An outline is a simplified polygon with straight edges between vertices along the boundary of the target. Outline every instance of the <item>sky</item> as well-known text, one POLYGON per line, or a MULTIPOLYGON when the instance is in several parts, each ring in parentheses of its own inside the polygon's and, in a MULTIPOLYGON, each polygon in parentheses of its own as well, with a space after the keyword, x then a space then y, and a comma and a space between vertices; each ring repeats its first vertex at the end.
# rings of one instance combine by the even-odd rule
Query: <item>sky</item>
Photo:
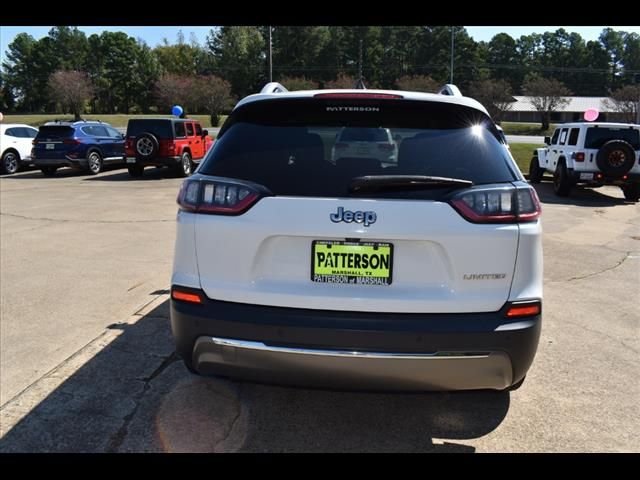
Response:
MULTIPOLYGON (((97 27, 78 27, 88 35, 105 31, 122 31, 135 38, 141 38, 151 47, 161 44, 165 38, 171 43, 175 43, 179 30, 184 34, 185 41, 189 42, 192 32, 200 45, 204 44, 207 35, 212 27, 195 26, 142 26, 138 27, 132 26, 101 26, 97 27)), ((547 31, 553 31, 562 28, 570 32, 577 32, 587 41, 597 39, 604 26, 521 26, 515 27, 493 26, 467 26, 467 32, 477 41, 488 41, 495 35, 502 32, 507 33, 514 38, 533 33, 543 33, 547 31)), ((1 61, 5 61, 5 53, 8 46, 18 33, 25 32, 37 39, 44 37, 52 27, 48 26, 29 27, 11 26, 1 26, 0 31, 0 45, 1 61)), ((613 26, 613 30, 621 30, 640 34, 640 26, 613 26)))

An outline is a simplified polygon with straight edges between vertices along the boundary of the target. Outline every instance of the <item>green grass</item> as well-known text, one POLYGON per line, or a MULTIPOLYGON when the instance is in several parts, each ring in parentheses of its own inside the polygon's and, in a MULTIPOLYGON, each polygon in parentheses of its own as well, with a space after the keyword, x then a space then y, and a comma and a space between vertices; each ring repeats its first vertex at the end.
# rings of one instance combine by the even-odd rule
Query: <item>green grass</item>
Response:
POLYGON ((550 124, 549 129, 545 130, 541 130, 541 123, 509 122, 502 122, 501 125, 506 135, 524 135, 547 136, 551 136, 556 126, 555 124, 550 124))
POLYGON ((528 174, 529 170, 529 165, 535 149, 538 148, 544 147, 544 144, 520 143, 510 143, 510 148, 512 155, 516 161, 519 167, 523 174, 528 174))
MULTIPOLYGON (((19 123, 26 124, 38 127, 49 121, 58 120, 73 120, 73 116, 69 115, 55 114, 12 115, 4 115, 3 123, 19 123)), ((106 114, 87 114, 82 117, 86 120, 99 120, 107 123, 115 127, 126 127, 129 119, 134 118, 169 118, 173 116, 169 115, 156 114, 146 115, 132 115, 116 114, 112 115, 106 114)), ((200 121, 204 128, 211 128, 210 115, 193 115, 189 117, 200 121)), ((224 122, 227 116, 221 116, 220 125, 224 122)))

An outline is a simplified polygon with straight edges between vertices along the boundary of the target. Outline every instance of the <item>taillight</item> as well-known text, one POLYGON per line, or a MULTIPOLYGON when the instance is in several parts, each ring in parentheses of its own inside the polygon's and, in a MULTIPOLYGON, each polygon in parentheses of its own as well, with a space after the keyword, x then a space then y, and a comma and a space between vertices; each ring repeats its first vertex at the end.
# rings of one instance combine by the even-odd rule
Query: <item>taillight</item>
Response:
POLYGON ((78 145, 81 143, 80 140, 79 140, 75 138, 71 138, 69 139, 64 139, 62 143, 68 145, 78 145))
POLYGON ((378 149, 385 151, 390 151, 394 150, 394 145, 385 143, 379 143, 378 145, 378 149))
POLYGON ((539 315, 541 312, 541 301, 525 301, 523 302, 515 302, 510 305, 506 313, 507 318, 512 318, 532 316, 539 315))
POLYGON ((529 187, 521 188, 502 188, 475 190, 468 190, 457 195, 451 201, 452 206, 467 220, 476 223, 515 223, 536 221, 541 214, 541 210, 538 198, 534 189, 529 187))
POLYGON ((574 157, 575 161, 580 162, 584 162, 585 160, 585 153, 583 152, 576 152, 574 155, 574 157))
POLYGON ((183 182, 177 201, 183 211, 198 213, 237 215, 244 213, 264 194, 257 188, 246 184, 229 181, 190 179, 183 182))

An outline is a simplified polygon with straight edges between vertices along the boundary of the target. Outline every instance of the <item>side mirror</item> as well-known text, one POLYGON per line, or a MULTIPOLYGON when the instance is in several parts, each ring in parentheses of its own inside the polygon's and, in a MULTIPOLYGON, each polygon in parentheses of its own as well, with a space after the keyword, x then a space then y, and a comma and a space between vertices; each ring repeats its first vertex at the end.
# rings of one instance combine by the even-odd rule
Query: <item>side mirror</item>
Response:
POLYGON ((544 142, 546 145, 550 145, 551 143, 551 137, 547 136, 544 137, 544 142))
POLYGON ((123 140, 126 138, 126 134, 122 133, 121 136, 123 140))
POLYGON ((202 132, 202 136, 208 136, 209 134, 208 130, 206 129, 205 128, 202 132))

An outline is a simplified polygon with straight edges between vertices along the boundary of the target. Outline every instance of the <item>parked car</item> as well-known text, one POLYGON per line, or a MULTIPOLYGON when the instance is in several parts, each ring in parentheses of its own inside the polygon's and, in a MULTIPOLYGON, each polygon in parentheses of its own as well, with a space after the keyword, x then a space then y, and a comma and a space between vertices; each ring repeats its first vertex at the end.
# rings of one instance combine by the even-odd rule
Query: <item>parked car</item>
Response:
POLYGON ((142 177, 145 166, 166 166, 171 168, 180 176, 187 176, 191 174, 195 167, 205 155, 213 143, 212 138, 208 136, 208 131, 203 129, 199 121, 191 119, 171 118, 160 118, 156 119, 131 119, 128 123, 126 135, 126 145, 127 165, 129 173, 132 177, 142 177))
POLYGON ((562 197, 569 196, 573 187, 579 185, 598 187, 605 185, 616 185, 621 188, 626 199, 637 202, 640 198, 640 125, 635 124, 596 122, 587 123, 569 123, 560 125, 556 128, 552 137, 545 137, 546 147, 535 150, 530 165, 529 173, 531 183, 540 183, 545 171, 552 173, 555 194, 562 197))
POLYGON ((211 151, 193 176, 183 182, 178 198, 177 233, 171 288, 170 318, 177 352, 191 372, 249 379, 255 381, 356 389, 437 390, 518 388, 532 363, 540 335, 542 300, 542 254, 540 206, 535 190, 525 180, 482 104, 467 97, 392 90, 322 90, 289 92, 280 84, 268 84, 261 93, 241 99, 225 122, 211 151), (383 129, 401 138, 397 158, 386 164, 377 156, 331 159, 336 137, 347 128, 368 129, 370 153, 377 149, 376 135, 383 129))
POLYGON ((335 143, 332 149, 332 159, 334 163, 341 158, 378 158, 383 164, 396 163, 398 148, 389 128, 380 128, 374 129, 370 128, 346 127, 339 132, 335 143))
POLYGON ((87 121, 65 122, 56 121, 47 123, 40 127, 34 142, 32 153, 32 162, 42 171, 45 176, 53 176, 58 169, 65 166, 85 171, 93 175, 100 173, 105 165, 124 163, 124 135, 108 124, 96 121, 87 121))
POLYGON ((14 174, 22 167, 30 166, 31 158, 32 142, 39 130, 29 125, 21 124, 0 124, 0 150, 1 154, 0 161, 0 173, 10 174, 14 174))

